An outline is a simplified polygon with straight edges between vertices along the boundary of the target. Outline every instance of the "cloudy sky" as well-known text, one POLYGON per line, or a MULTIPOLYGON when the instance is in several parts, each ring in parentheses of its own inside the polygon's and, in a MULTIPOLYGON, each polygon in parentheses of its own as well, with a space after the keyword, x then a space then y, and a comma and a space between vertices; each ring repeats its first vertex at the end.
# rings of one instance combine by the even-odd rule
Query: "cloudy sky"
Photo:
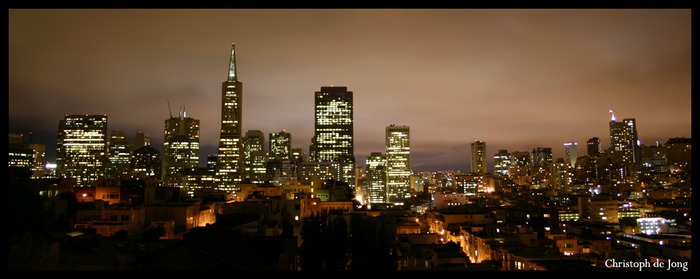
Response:
POLYGON ((346 86, 354 93, 355 156, 362 163, 371 152, 384 151, 384 128, 391 124, 410 126, 413 171, 469 170, 470 143, 477 140, 485 141, 489 158, 499 150, 529 151, 537 147, 551 147, 555 158, 564 156, 564 142, 575 141, 579 146, 579 155, 585 155, 585 143, 591 137, 600 137, 603 149, 609 147, 610 108, 618 119, 636 118, 641 144, 663 143, 672 137, 691 137, 691 9, 678 9, 260 9, 10 9, 9 14, 9 133, 34 133, 33 141, 47 144, 49 161, 54 161, 58 122, 67 114, 109 114, 108 130, 123 130, 132 138, 139 130, 151 135, 153 147, 162 150, 164 121, 183 104, 189 117, 201 120, 202 157, 216 152, 220 119, 222 81, 226 80, 231 43, 236 45, 238 77, 243 84, 243 131, 256 129, 268 134, 284 130, 292 134, 292 145, 308 152, 314 125, 314 93, 322 86, 346 86))

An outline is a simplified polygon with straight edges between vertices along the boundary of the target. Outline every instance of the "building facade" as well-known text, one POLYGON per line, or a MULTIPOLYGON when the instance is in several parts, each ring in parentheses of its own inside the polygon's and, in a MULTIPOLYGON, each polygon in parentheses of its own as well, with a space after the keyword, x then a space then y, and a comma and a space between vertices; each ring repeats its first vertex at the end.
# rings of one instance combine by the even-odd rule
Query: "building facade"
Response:
POLYGON ((353 108, 353 92, 347 90, 347 87, 341 86, 325 86, 315 93, 314 134, 310 148, 310 155, 312 160, 316 162, 335 162, 341 171, 341 181, 346 182, 353 188, 355 183, 354 131, 353 108))
POLYGON ((235 56, 235 44, 232 44, 231 48, 229 68, 227 80, 222 83, 221 106, 221 125, 216 167, 216 175, 218 179, 218 188, 228 192, 232 192, 236 190, 236 185, 240 183, 245 176, 245 171, 242 138, 242 109, 243 87, 242 83, 238 80, 235 56))
POLYGON ((75 178, 77 187, 88 187, 99 178, 104 177, 107 159, 107 130, 108 118, 106 114, 100 115, 87 115, 65 115, 64 119, 59 121, 57 147, 57 172, 60 177, 67 178, 75 178))
POLYGON ((387 193, 386 188, 387 175, 386 168, 386 156, 380 152, 373 152, 367 157, 365 166, 366 170, 366 181, 368 194, 366 198, 368 199, 370 204, 385 203, 387 198, 386 193, 387 193))
POLYGON ((177 117, 171 117, 164 122, 164 149, 163 168, 162 172, 165 183, 169 186, 179 186, 183 173, 191 171, 199 166, 200 140, 200 120, 188 117, 184 108, 177 117))
POLYGON ((412 174, 410 156, 410 127, 403 125, 399 126, 392 124, 385 128, 386 162, 387 184, 387 202, 398 205, 402 205, 406 199, 411 197, 410 178, 412 174))
POLYGON ((481 174, 487 173, 486 150, 486 143, 482 141, 477 140, 471 143, 471 172, 481 174))
POLYGON ((577 144, 578 143, 571 141, 564 143, 565 153, 565 157, 564 159, 568 162, 570 167, 574 168, 575 167, 577 158, 578 158, 577 144))
POLYGON ((500 149, 494 156, 494 174, 498 174, 503 176, 506 177, 508 176, 508 170, 510 166, 511 162, 510 159, 510 155, 507 150, 503 149, 500 149))
POLYGON ((613 114, 609 123, 610 135, 610 155, 614 163, 616 163, 624 166, 627 165, 636 164, 639 159, 639 146, 636 126, 636 122, 634 118, 627 118, 620 122, 616 121, 615 115, 613 114))
POLYGON ((244 150, 245 177, 252 183, 265 183, 266 164, 268 160, 268 155, 263 143, 265 141, 263 132, 259 130, 248 130, 245 134, 243 146, 244 150))

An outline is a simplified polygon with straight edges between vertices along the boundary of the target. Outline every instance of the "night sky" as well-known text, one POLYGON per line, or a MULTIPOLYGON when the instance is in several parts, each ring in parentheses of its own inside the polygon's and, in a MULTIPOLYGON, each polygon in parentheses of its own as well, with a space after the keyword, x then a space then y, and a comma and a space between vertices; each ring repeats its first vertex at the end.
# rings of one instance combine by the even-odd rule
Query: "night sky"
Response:
POLYGON ((243 130, 262 130, 268 140, 269 133, 284 130, 292 134, 292 145, 307 153, 314 129, 314 93, 324 86, 347 86, 354 94, 355 157, 361 164, 371 152, 384 152, 384 128, 391 124, 410 126, 412 167, 413 171, 469 170, 470 143, 476 140, 486 141, 489 169, 493 167, 493 156, 498 150, 529 151, 537 147, 552 147, 554 158, 564 157, 564 142, 576 141, 579 155, 585 155, 588 138, 599 137, 605 150, 609 145, 610 108, 618 120, 636 118, 641 144, 650 145, 676 137, 691 137, 691 9, 676 9, 278 9, 10 9, 9 14, 9 133, 34 133, 33 142, 46 143, 49 161, 54 163, 58 122, 67 114, 108 114, 108 130, 124 130, 132 139, 139 130, 151 135, 152 145, 162 151, 164 121, 184 105, 188 116, 201 121, 202 158, 215 153, 219 137, 222 81, 226 81, 231 43, 236 43, 238 78, 243 84, 243 130))

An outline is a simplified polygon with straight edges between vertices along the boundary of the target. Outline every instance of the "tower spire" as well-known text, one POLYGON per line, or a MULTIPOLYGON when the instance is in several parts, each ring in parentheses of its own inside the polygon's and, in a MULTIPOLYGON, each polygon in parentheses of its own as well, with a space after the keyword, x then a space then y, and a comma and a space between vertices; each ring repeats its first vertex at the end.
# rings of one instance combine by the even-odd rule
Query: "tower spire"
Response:
POLYGON ((229 67, 228 82, 233 82, 237 81, 236 73, 235 58, 235 43, 232 43, 231 50, 230 64, 229 67))
POLYGON ((609 111, 611 114, 611 121, 613 122, 617 121, 616 120, 614 113, 612 109, 609 110, 609 111))

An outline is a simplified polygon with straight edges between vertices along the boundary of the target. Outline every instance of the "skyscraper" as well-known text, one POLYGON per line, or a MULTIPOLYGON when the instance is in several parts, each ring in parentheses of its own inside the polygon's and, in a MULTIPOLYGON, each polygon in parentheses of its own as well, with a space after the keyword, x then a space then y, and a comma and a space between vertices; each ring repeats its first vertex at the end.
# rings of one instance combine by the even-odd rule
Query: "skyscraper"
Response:
POLYGON ((291 160, 291 134, 283 130, 284 131, 270 133, 269 138, 269 155, 271 159, 284 160, 291 160))
POLYGON ((596 157, 601 154, 600 139, 597 137, 592 137, 594 138, 590 138, 587 142, 587 155, 590 157, 596 157))
POLYGON ((386 139, 385 143, 386 148, 387 198, 387 202, 402 205, 405 199, 410 198, 411 194, 410 183, 410 177, 412 173, 410 162, 410 130, 408 126, 398 126, 392 124, 386 127, 386 139))
POLYGON ((188 117, 184 108, 179 112, 178 117, 170 117, 164 121, 164 148, 163 169, 162 174, 167 186, 179 186, 179 179, 184 171, 191 171, 195 169, 199 166, 200 138, 200 120, 188 117))
POLYGON ((264 135, 262 131, 258 130, 248 130, 245 134, 243 146, 244 148, 244 154, 245 176, 252 183, 261 183, 265 182, 266 164, 268 160, 268 155, 264 147, 264 135))
POLYGON ((57 171, 60 177, 71 177, 76 179, 76 185, 80 187, 86 187, 91 186, 91 183, 104 176, 105 172, 105 164, 108 160, 106 155, 107 151, 107 115, 65 115, 64 120, 59 120, 57 146, 57 171))
POLYGON ((614 114, 612 110, 610 110, 612 115, 609 123, 610 133, 610 154, 613 162, 623 165, 636 164, 639 157, 639 147, 635 119, 631 118, 626 118, 621 122, 617 122, 614 114))
POLYGON ((150 135, 143 133, 145 132, 139 131, 135 136, 135 137, 130 145, 130 151, 134 151, 144 146, 149 146, 151 145, 150 140, 150 135))
POLYGON ((131 147, 130 149, 131 142, 128 140, 124 131, 111 131, 108 143, 108 153, 109 163, 106 169, 106 178, 119 178, 123 175, 128 174, 131 158, 131 147))
POLYGON ((510 153, 510 164, 508 172, 511 179, 516 180, 522 177, 531 176, 531 167, 532 161, 530 152, 526 151, 515 151, 510 153))
POLYGON ((552 169, 553 161, 552 153, 551 148, 547 147, 538 147, 533 149, 531 154, 532 156, 532 187, 547 187, 550 182, 551 182, 550 178, 552 169))
POLYGON ((564 143, 565 151, 565 159, 571 168, 574 168, 578 157, 577 148, 577 143, 572 141, 571 141, 564 143))
POLYGON ((235 44, 232 44, 231 48, 229 68, 227 80, 222 83, 222 89, 221 126, 218 151, 217 156, 216 174, 219 181, 219 189, 231 192, 237 190, 236 185, 241 182, 244 177, 245 168, 243 159, 242 132, 242 83, 238 81, 235 56, 235 44))
POLYGON ((653 172, 660 173, 667 173, 669 169, 667 157, 667 148, 663 146, 657 141, 655 146, 640 146, 640 164, 645 168, 653 172))
POLYGON ((486 144, 482 141, 477 140, 471 143, 471 172, 480 174, 484 174, 487 172, 486 153, 486 144))
POLYGON ((533 149, 531 154, 533 174, 546 174, 550 172, 553 161, 552 153, 552 149, 548 147, 537 147, 533 149))
POLYGON ((284 181, 294 179, 298 177, 295 163, 291 161, 291 134, 283 130, 282 131, 270 133, 269 138, 269 159, 266 167, 267 171, 266 172, 268 179, 276 185, 281 185, 284 181))
POLYGON ((499 174, 505 176, 509 175, 508 174, 508 170, 511 163, 510 159, 510 155, 507 150, 503 149, 500 149, 494 156, 494 174, 499 174))
POLYGON ((341 180, 347 183, 354 189, 355 164, 354 145, 353 92, 342 86, 338 87, 334 86, 325 86, 315 93, 314 134, 310 148, 310 154, 312 161, 319 162, 333 162, 338 165, 338 169, 341 170, 341 180))
POLYGON ((26 167, 30 169, 32 178, 43 178, 46 173, 46 166, 47 162, 46 155, 46 148, 45 144, 36 143, 32 142, 32 132, 29 132, 29 142, 24 142, 24 134, 17 134, 9 133, 9 153, 8 162, 10 167, 26 167))
POLYGON ((297 180, 301 180, 301 167, 302 165, 306 160, 305 154, 301 148, 292 148, 291 160, 295 170, 297 180))
POLYGON ((687 138, 682 137, 678 138, 670 138, 666 141, 665 146, 667 149, 667 156, 668 164, 672 165, 674 169, 678 168, 687 171, 691 171, 692 167, 692 161, 691 157, 692 153, 692 138, 687 138))
POLYGON ((367 156, 365 167, 366 168, 367 194, 366 198, 370 204, 382 203, 386 203, 386 157, 380 152, 372 152, 368 158, 367 156))
POLYGON ((141 179, 160 179, 162 176, 162 160, 159 151, 149 145, 145 145, 133 151, 130 166, 130 173, 132 178, 141 179))

